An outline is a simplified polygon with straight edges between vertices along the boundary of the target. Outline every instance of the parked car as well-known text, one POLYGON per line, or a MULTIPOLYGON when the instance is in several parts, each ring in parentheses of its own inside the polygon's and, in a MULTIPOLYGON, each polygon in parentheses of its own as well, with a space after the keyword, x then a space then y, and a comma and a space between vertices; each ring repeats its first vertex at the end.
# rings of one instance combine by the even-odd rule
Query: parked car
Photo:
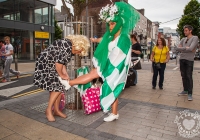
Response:
POLYGON ((176 53, 175 53, 171 51, 169 51, 171 61, 172 59, 176 59, 176 53))
POLYGON ((200 50, 197 48, 194 56, 194 60, 200 60, 200 50))

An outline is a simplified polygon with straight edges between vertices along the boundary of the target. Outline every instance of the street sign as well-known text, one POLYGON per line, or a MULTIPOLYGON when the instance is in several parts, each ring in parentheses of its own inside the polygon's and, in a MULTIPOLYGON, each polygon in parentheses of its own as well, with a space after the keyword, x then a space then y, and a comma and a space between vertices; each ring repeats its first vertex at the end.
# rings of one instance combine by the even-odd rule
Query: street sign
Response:
POLYGON ((35 38, 48 39, 49 39, 49 32, 43 32, 35 31, 35 38))

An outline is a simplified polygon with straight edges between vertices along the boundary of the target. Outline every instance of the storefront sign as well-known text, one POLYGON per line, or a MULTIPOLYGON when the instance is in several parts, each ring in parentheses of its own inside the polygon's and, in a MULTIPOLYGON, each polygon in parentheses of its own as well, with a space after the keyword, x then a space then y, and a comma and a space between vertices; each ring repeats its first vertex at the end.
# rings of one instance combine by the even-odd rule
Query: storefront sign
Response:
POLYGON ((43 32, 35 31, 35 38, 40 38, 44 39, 42 38, 49 39, 49 33, 47 32, 43 32))

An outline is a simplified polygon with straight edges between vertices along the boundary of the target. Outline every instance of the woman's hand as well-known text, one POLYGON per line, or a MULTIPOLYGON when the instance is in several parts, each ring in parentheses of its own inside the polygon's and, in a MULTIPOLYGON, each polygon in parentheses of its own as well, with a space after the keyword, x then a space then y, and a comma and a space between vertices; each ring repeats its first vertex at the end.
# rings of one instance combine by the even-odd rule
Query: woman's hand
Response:
POLYGON ((96 42, 97 40, 97 38, 90 38, 91 43, 92 42, 96 42))
POLYGON ((168 63, 170 61, 167 59, 166 58, 165 63, 168 63))
POLYGON ((68 75, 69 74, 62 74, 64 75, 60 76, 63 80, 68 80, 69 82, 70 79, 68 75))

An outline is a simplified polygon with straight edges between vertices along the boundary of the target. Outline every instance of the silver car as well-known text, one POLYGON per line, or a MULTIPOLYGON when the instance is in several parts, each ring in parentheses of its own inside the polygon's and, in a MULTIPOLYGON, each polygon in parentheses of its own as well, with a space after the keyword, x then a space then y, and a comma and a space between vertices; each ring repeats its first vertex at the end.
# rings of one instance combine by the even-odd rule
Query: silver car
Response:
POLYGON ((172 59, 176 59, 176 53, 174 53, 171 51, 169 51, 171 61, 172 59))

